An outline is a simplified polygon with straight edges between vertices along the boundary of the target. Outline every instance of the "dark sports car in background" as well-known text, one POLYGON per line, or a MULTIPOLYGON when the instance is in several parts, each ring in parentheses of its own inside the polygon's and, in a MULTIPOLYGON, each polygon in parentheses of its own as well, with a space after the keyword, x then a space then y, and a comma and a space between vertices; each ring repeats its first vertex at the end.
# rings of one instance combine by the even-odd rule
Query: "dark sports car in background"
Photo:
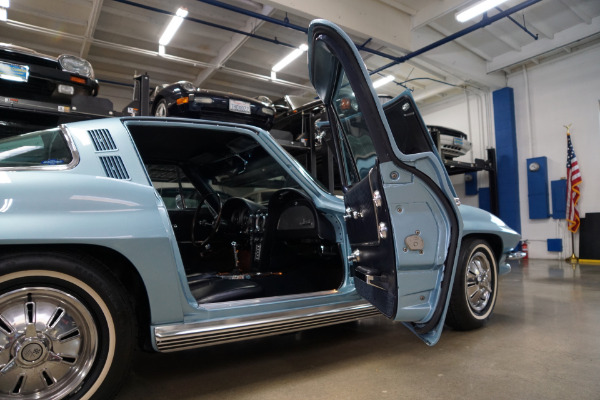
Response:
POLYGON ((97 96, 99 85, 95 78, 93 69, 90 63, 82 58, 70 55, 61 55, 57 57, 42 54, 30 49, 0 42, 0 96, 11 98, 60 103, 69 103, 74 95, 97 96))
POLYGON ((275 110, 273 104, 267 97, 263 96, 252 98, 232 93, 197 88, 191 82, 180 81, 175 83, 159 86, 150 94, 151 108, 151 114, 157 116, 173 116, 242 123, 259 127, 268 130, 272 127, 275 110))

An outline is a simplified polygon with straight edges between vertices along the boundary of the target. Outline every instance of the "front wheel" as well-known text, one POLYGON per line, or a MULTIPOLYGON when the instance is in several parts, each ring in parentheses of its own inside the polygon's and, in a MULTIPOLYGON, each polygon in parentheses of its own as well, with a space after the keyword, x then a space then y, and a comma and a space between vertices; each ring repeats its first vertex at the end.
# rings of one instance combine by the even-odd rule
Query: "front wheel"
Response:
POLYGON ((158 103, 156 107, 154 115, 157 117, 168 117, 169 115, 167 105, 167 103, 165 99, 161 99, 158 103))
POLYGON ((496 259, 490 246, 486 241, 478 239, 466 239, 462 244, 455 278, 453 291, 446 319, 448 325, 457 330, 470 330, 479 328, 486 324, 493 311, 496 302, 498 285, 498 271, 496 259))
POLYGON ((0 259, 0 376, 0 398, 32 399, 106 399, 115 395, 128 369, 135 341, 131 307, 119 282, 106 271, 102 265, 92 260, 83 261, 70 255, 38 253, 34 255, 15 255, 0 259))

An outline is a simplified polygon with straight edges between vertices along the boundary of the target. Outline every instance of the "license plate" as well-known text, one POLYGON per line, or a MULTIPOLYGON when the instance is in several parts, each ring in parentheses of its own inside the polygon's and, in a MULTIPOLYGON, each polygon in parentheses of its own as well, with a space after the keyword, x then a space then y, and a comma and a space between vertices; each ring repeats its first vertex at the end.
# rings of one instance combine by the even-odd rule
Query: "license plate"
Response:
POLYGON ((27 82, 29 74, 29 67, 21 65, 2 62, 0 62, 0 79, 2 79, 20 82, 27 82))
POLYGON ((461 138, 454 138, 453 141, 454 145, 458 146, 462 146, 463 144, 463 139, 461 138))
POLYGON ((251 103, 247 102, 229 99, 229 110, 233 112, 248 114, 251 114, 251 103))

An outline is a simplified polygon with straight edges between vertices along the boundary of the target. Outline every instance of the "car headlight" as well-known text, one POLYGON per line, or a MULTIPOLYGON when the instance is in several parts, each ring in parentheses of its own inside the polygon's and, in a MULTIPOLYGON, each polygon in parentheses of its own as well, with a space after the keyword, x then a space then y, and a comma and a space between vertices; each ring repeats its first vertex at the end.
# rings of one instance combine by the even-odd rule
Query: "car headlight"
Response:
POLYGON ((264 114, 269 115, 274 115, 274 110, 272 108, 266 107, 262 107, 262 109, 261 109, 264 114))
POLYGON ((62 55, 57 58, 63 70, 68 72, 73 73, 93 79, 94 77, 94 72, 92 67, 90 63, 86 60, 79 57, 74 56, 70 55, 62 55))
POLYGON ((257 96, 256 99, 264 104, 264 105, 269 106, 273 106, 273 103, 269 97, 262 95, 261 96, 257 96))
POLYGON ((195 87, 191 82, 187 81, 182 81, 178 83, 180 83, 183 89, 189 92, 193 92, 195 91, 195 87))

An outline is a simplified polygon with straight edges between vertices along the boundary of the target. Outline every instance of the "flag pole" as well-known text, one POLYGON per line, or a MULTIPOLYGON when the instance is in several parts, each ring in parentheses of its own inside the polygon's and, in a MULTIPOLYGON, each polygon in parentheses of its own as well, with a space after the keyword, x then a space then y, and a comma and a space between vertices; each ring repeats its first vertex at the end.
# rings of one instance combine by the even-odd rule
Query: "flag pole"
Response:
MULTIPOLYGON (((570 128, 572 124, 568 125, 564 125, 567 131, 568 144, 569 150, 567 166, 569 175, 568 181, 567 185, 572 185, 571 174, 570 176, 571 168, 571 152, 574 159, 574 153, 571 147, 572 145, 570 139, 570 128)), ((575 254, 575 242, 574 238, 575 232, 570 229, 571 237, 571 244, 572 252, 571 256, 565 259, 565 261, 573 265, 573 268, 575 268, 575 264, 578 264, 579 258, 575 254)), ((577 203, 576 199, 575 202, 569 204, 568 207, 575 207, 577 203)), ((576 213, 577 220, 578 222, 578 216, 576 213)), ((578 226, 574 229, 577 230, 578 226)), ((570 203, 571 199, 568 199, 570 203)), ((575 214, 577 211, 575 208, 575 214)), ((569 218, 567 215, 567 219, 569 218)))
POLYGON ((579 262, 579 258, 576 256, 574 251, 575 247, 574 234, 575 233, 571 232, 572 252, 571 256, 565 259, 565 261, 571 264, 576 264, 579 262))

